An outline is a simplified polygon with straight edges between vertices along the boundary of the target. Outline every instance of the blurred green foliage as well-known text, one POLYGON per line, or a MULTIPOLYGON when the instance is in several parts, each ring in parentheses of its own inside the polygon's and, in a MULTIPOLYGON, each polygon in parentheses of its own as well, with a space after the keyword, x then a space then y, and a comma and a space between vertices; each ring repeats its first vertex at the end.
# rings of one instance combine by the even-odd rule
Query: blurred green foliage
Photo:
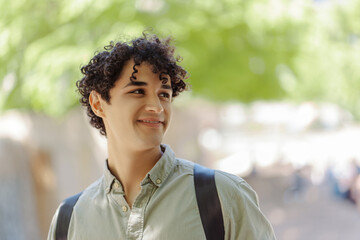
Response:
POLYGON ((309 100, 335 102, 352 111, 356 116, 360 118, 360 20, 360 1, 354 0, 343 1, 277 0, 170 0, 140 0, 134 1, 116 0, 16 0, 10 1, 0 0, 2 8, 0 15, 0 109, 25 108, 57 116, 63 114, 78 103, 75 83, 81 76, 79 68, 90 60, 95 50, 99 50, 111 40, 128 39, 140 35, 143 30, 150 27, 161 36, 173 35, 178 52, 185 59, 182 63, 191 74, 190 82, 194 95, 200 95, 218 101, 237 100, 248 102, 259 99, 289 99, 298 101, 309 100))

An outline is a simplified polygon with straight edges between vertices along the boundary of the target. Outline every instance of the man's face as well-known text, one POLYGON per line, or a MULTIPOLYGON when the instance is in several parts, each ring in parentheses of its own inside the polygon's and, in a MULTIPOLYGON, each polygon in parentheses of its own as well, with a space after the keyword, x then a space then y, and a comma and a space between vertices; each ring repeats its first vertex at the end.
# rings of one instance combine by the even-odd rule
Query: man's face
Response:
POLYGON ((159 79, 159 73, 152 73, 152 66, 145 62, 135 68, 139 71, 134 74, 136 80, 132 82, 130 78, 133 72, 134 61, 131 58, 124 66, 120 76, 115 85, 110 91, 110 104, 101 98, 99 99, 102 110, 102 116, 106 129, 108 141, 114 141, 118 144, 124 145, 134 149, 147 149, 159 146, 170 122, 171 114, 172 89, 170 77, 166 75, 161 75, 169 80, 164 84, 159 79))

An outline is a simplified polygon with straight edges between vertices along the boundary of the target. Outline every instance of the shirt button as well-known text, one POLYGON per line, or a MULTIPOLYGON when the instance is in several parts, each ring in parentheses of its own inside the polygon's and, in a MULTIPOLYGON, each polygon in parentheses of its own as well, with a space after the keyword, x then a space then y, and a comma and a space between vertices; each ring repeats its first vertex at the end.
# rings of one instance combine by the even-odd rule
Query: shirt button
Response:
POLYGON ((114 185, 115 188, 119 188, 119 183, 115 182, 114 185))
POLYGON ((123 212, 127 212, 128 209, 127 206, 123 205, 125 206, 122 206, 122 210, 123 212))
POLYGON ((156 181, 157 184, 161 184, 162 180, 158 178, 156 181))

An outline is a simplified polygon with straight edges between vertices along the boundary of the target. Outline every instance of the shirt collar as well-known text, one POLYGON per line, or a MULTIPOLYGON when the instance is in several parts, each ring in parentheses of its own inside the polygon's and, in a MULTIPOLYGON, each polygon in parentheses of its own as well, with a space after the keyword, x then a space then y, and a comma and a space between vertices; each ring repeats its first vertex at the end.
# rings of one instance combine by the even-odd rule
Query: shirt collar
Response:
MULTIPOLYGON (((154 166, 148 173, 142 181, 140 185, 144 185, 150 181, 156 186, 160 187, 170 174, 174 167, 176 162, 175 155, 169 145, 161 144, 161 149, 163 153, 161 157, 154 166)), ((108 165, 108 160, 106 160, 105 163, 104 177, 105 181, 105 189, 107 193, 110 192, 115 182, 117 182, 120 186, 120 191, 124 191, 121 184, 110 171, 108 165)))
POLYGON ((105 190, 108 194, 110 192, 115 182, 117 182, 119 184, 120 192, 123 192, 123 190, 122 186, 118 180, 116 178, 110 171, 108 165, 108 161, 106 158, 104 172, 105 186, 105 190))
POLYGON ((161 157, 158 161, 150 171, 141 183, 141 185, 143 185, 147 183, 149 178, 157 187, 160 187, 165 181, 172 171, 175 165, 176 160, 175 159, 175 155, 169 145, 163 144, 162 143, 161 148, 163 153, 161 157))

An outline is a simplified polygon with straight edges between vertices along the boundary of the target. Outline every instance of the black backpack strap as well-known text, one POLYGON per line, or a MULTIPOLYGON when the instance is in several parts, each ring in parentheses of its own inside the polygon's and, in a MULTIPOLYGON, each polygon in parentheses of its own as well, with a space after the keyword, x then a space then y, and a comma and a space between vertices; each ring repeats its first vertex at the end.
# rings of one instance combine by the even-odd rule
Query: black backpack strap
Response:
POLYGON ((195 163, 194 168, 194 179, 196 196, 201 219, 205 234, 207 240, 220 240, 224 239, 225 235, 223 218, 221 206, 216 187, 215 180, 215 170, 206 168, 195 163))
POLYGON ((81 192, 64 200, 60 207, 58 214, 57 221, 55 236, 56 240, 67 240, 68 230, 73 210, 73 208, 78 200, 82 193, 83 192, 81 192))

